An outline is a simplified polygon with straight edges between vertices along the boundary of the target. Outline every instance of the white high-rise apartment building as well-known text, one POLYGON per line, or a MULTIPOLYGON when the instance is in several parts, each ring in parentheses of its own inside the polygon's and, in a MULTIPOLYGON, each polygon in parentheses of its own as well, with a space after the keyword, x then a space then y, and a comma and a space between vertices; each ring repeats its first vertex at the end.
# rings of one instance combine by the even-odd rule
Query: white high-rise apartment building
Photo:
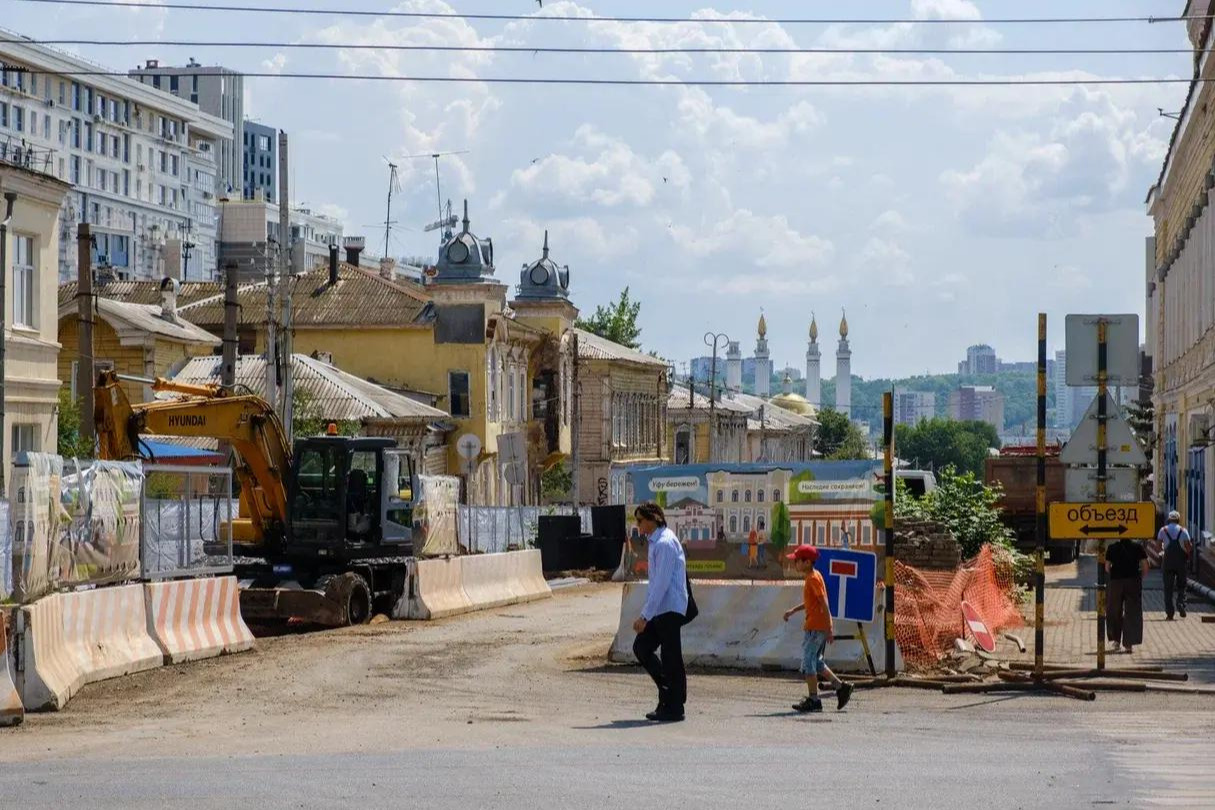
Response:
POLYGON ((30 42, 18 35, 0 29, 0 147, 11 158, 16 149, 39 158, 42 170, 73 185, 61 210, 59 272, 61 282, 77 276, 76 224, 87 221, 93 230, 93 267, 122 279, 150 279, 168 275, 191 280, 215 279, 218 251, 217 162, 218 147, 233 140, 231 123, 200 111, 197 105, 127 78, 88 74, 108 69, 66 53, 30 42))

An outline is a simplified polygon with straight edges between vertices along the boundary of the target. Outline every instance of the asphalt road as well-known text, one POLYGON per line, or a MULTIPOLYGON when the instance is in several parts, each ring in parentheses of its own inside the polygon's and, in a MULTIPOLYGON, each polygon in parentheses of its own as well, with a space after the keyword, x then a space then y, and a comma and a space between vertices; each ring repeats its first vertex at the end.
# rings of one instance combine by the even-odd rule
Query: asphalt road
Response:
POLYGON ((1093 704, 1052 697, 952 697, 921 691, 858 692, 847 711, 805 717, 789 710, 800 686, 788 676, 697 673, 691 678, 688 721, 659 727, 637 719, 653 705, 650 683, 636 668, 604 665, 602 657, 615 625, 620 592, 602 585, 540 603, 426 624, 393 624, 265 640, 256 653, 160 670, 89 687, 61 714, 32 716, 22 728, 0 734, 0 807, 295 807, 548 808, 662 807, 681 808, 903 807, 1064 808, 1087 806, 1213 806, 1215 787, 1207 730, 1215 699, 1170 695, 1103 695, 1093 704))

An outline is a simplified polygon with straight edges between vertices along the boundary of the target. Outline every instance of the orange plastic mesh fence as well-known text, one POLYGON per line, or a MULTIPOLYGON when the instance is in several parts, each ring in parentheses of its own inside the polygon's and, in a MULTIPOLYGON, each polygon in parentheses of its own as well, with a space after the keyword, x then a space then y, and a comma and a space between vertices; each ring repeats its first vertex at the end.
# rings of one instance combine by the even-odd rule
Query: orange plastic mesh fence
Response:
POLYGON ((993 634, 1025 624, 1018 603, 1018 594, 1011 557, 985 544, 975 558, 962 562, 954 571, 924 571, 895 561, 895 635, 906 666, 913 669, 931 667, 953 648, 954 639, 969 637, 961 611, 962 600, 971 605, 993 634))

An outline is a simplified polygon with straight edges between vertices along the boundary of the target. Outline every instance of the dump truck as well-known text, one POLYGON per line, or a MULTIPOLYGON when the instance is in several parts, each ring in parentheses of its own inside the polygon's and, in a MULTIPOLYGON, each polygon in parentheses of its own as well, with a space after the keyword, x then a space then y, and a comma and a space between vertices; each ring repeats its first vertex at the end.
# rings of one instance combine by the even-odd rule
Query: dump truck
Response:
POLYGON ((239 561, 234 571, 242 583, 241 610, 247 621, 295 619, 333 626, 362 624, 376 612, 389 613, 408 584, 408 561, 413 552, 413 494, 419 490, 412 459, 387 438, 353 438, 330 434, 299 439, 290 447, 276 411, 261 397, 216 385, 184 384, 161 378, 143 379, 107 371, 100 373, 93 396, 99 458, 114 460, 150 460, 142 437, 206 437, 226 442, 236 454, 235 476, 239 484, 239 515, 221 527, 239 561), (154 392, 175 396, 143 403, 131 403, 120 382, 125 380, 150 385, 154 392))
MULTIPOLYGON (((999 485, 1002 489, 999 505, 1004 523, 1014 531, 1017 549, 1028 552, 1036 549, 1036 524, 1037 446, 1009 446, 1000 450, 998 456, 991 456, 985 461, 984 483, 989 486, 999 485)), ((1046 447, 1046 503, 1065 500, 1065 468, 1059 459, 1061 445, 1053 444, 1046 447)), ((1080 550, 1080 541, 1048 543, 1051 562, 1069 562, 1075 559, 1080 550)))

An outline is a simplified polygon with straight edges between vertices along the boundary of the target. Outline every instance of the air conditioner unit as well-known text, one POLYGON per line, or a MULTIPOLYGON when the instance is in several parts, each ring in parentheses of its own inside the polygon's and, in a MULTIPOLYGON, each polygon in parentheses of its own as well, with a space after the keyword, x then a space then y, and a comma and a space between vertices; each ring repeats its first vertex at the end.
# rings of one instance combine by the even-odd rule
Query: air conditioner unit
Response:
POLYGON ((1209 414, 1190 414, 1188 424, 1188 433, 1191 445, 1198 446, 1206 446, 1212 443, 1211 430, 1211 418, 1209 414))
POLYGON ((102 115, 94 113, 91 119, 96 123, 102 123, 103 119, 102 115))
POLYGON ((140 171, 145 171, 146 169, 145 165, 141 163, 137 164, 137 169, 140 171))
POLYGON ((47 98, 43 101, 47 107, 55 107, 55 101, 51 98, 47 98))

